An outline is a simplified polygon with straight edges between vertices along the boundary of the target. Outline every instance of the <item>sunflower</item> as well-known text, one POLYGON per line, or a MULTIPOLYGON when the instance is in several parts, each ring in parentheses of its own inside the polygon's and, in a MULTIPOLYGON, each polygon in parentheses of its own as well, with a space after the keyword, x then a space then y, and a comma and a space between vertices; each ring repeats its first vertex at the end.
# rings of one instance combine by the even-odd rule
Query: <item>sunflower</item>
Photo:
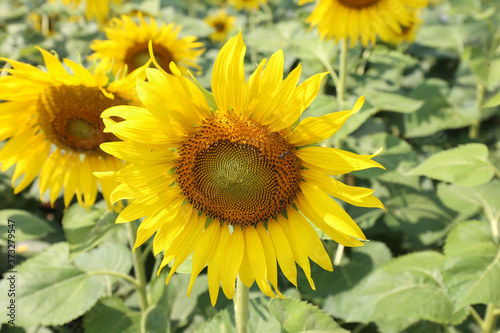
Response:
POLYGON ((267 0, 228 0, 228 4, 234 7, 237 11, 244 9, 248 11, 255 10, 259 9, 259 5, 267 3, 267 0))
POLYGON ((112 133, 125 141, 102 143, 101 149, 128 162, 127 166, 118 172, 100 173, 99 177, 122 182, 111 194, 112 202, 130 198, 130 204, 118 215, 117 224, 145 217, 139 227, 135 247, 140 246, 156 232, 153 245, 155 255, 165 251, 160 270, 174 259, 167 282, 182 262, 192 254, 193 263, 188 295, 198 274, 208 263, 208 281, 212 305, 217 301, 220 283, 226 296, 233 298, 237 273, 245 285, 250 286, 255 282, 266 295, 283 297, 277 287, 277 262, 286 277, 297 286, 296 263, 301 267, 314 289, 308 257, 325 269, 332 270, 332 263, 310 221, 339 243, 349 246, 361 246, 366 238, 354 221, 330 195, 357 206, 370 207, 384 207, 370 189, 348 186, 328 176, 374 167, 383 167, 372 159, 373 155, 360 155, 334 148, 308 146, 326 139, 339 129, 349 116, 361 109, 363 98, 358 101, 352 110, 333 113, 317 118, 307 118, 293 129, 294 124, 318 93, 324 73, 316 75, 297 86, 301 71, 300 65, 283 80, 283 54, 281 50, 275 53, 265 66, 265 58, 246 83, 243 62, 246 48, 240 33, 225 44, 216 59, 212 76, 213 101, 209 103, 202 92, 172 64, 170 75, 155 69, 147 69, 147 82, 138 82, 137 92, 146 108, 123 106, 113 107, 103 112, 105 132, 112 133), (119 123, 112 119, 118 115, 125 119, 119 123))
POLYGON ((148 43, 152 40, 154 53, 158 62, 164 69, 168 71, 168 66, 171 61, 175 62, 182 72, 186 72, 189 67, 200 70, 202 68, 195 63, 197 59, 204 51, 202 42, 197 42, 197 37, 193 36, 188 36, 179 38, 180 26, 175 26, 173 22, 167 25, 162 24, 159 26, 153 17, 148 25, 142 14, 138 12, 139 25, 134 22, 131 16, 122 15, 121 19, 117 18, 112 19, 109 26, 105 30, 108 40, 94 40, 90 46, 95 53, 91 55, 89 59, 113 59, 114 63, 113 71, 116 73, 126 66, 130 72, 143 65, 149 60, 148 43))
MULTIPOLYGON (((352 48, 359 38, 365 47, 370 43, 375 44, 377 36, 384 40, 389 40, 394 33, 401 33, 401 26, 409 26, 412 21, 412 13, 417 9, 427 6, 427 0, 318 0, 318 3, 306 21, 313 26, 317 26, 322 39, 349 40, 352 48)), ((299 0, 300 5, 314 1, 312 0, 299 0)))
MULTIPOLYGON (((143 69, 139 70, 120 80, 116 80, 108 85, 108 78, 102 69, 108 65, 97 65, 94 75, 75 62, 65 59, 64 63, 73 71, 73 75, 69 74, 58 59, 50 53, 40 48, 47 68, 45 72, 36 67, 10 59, 1 58, 13 67, 7 71, 12 75, 0 76, 0 101, 0 119, 2 126, 0 133, 0 140, 9 140, 0 151, 0 160, 2 172, 16 164, 12 180, 15 194, 26 188, 39 175, 40 194, 42 198, 48 189, 51 204, 53 204, 64 186, 64 202, 67 207, 75 194, 81 206, 90 207, 95 201, 98 189, 98 180, 92 173, 96 171, 118 170, 122 165, 121 161, 103 152, 99 147, 100 143, 117 140, 114 135, 103 133, 104 125, 100 115, 102 111, 112 106, 123 104, 141 105, 135 91, 136 79, 143 69)), ((104 198, 108 199, 111 192, 117 184, 113 181, 101 180, 100 185, 104 198)))
POLYGON ((413 11, 411 15, 411 19, 408 25, 404 26, 401 26, 399 31, 395 31, 391 30, 388 35, 385 41, 394 44, 400 44, 406 41, 411 42, 415 40, 416 32, 421 25, 422 21, 418 16, 417 11, 413 11))
MULTIPOLYGON (((108 18, 110 10, 110 6, 112 1, 117 4, 121 4, 121 0, 85 0, 85 4, 86 18, 89 20, 93 18, 100 22, 106 22, 108 18)), ((75 7, 79 5, 83 0, 62 0, 64 4, 68 5, 71 4, 75 7)), ((49 0, 49 2, 55 2, 55 0, 49 0)))
POLYGON ((205 18, 205 22, 215 30, 209 35, 210 40, 216 43, 219 42, 226 42, 228 33, 232 30, 235 22, 235 17, 227 14, 226 10, 220 10, 215 13, 210 15, 205 18))

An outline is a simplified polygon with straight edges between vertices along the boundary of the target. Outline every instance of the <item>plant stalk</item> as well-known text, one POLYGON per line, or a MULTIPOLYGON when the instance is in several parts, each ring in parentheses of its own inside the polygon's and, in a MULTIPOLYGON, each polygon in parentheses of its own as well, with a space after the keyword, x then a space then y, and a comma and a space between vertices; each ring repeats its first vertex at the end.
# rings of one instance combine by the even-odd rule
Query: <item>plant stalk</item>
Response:
POLYGON ((481 333, 493 333, 494 330, 498 319, 498 315, 495 313, 496 308, 494 304, 490 303, 487 306, 487 307, 485 315, 481 329, 481 333))
POLYGON ((236 289, 236 294, 234 298, 234 306, 236 323, 237 333, 247 333, 248 311, 249 293, 249 289, 246 285, 245 286, 238 275, 236 289))
POLYGON ((128 232, 131 250, 133 251, 132 253, 133 265, 137 283, 137 290, 139 297, 141 311, 145 311, 148 307, 148 303, 146 289, 146 279, 145 268, 143 263, 141 259, 142 257, 142 251, 140 247, 136 248, 134 252, 134 247, 136 236, 136 231, 134 222, 128 222, 127 225, 128 232))
POLYGON ((340 48, 339 79, 337 87, 337 99, 340 108, 345 98, 346 83, 347 69, 347 51, 348 49, 346 40, 342 40, 340 43, 340 48))
POLYGON ((472 139, 477 139, 479 135, 479 133, 481 122, 482 107, 484 99, 485 91, 485 87, 480 81, 477 85, 476 90, 476 101, 479 112, 479 114, 478 119, 475 120, 471 126, 469 130, 469 138, 472 139))

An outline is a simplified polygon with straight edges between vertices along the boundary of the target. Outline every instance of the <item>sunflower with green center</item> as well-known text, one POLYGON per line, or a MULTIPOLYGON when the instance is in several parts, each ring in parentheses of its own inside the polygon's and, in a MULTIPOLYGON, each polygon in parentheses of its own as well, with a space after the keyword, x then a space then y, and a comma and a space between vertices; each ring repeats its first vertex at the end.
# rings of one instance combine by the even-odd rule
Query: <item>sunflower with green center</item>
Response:
POLYGON ((100 173, 98 177, 122 182, 110 195, 113 203, 127 198, 131 203, 118 215, 117 224, 145 217, 139 227, 135 248, 155 234, 153 245, 155 255, 165 251, 160 270, 173 260, 167 283, 179 266, 192 254, 192 270, 188 296, 198 275, 208 264, 208 281, 212 305, 216 302, 220 286, 227 297, 232 298, 235 291, 235 280, 238 274, 245 285, 250 286, 255 282, 267 296, 282 297, 277 284, 277 263, 288 280, 297 285, 296 263, 303 269, 313 289, 309 258, 327 270, 332 270, 332 263, 310 221, 341 245, 362 246, 366 238, 354 221, 330 195, 357 206, 383 208, 382 203, 366 188, 348 186, 327 175, 340 175, 356 170, 382 166, 371 159, 376 155, 360 155, 334 148, 309 146, 333 135, 351 115, 360 109, 364 101, 361 97, 352 110, 338 112, 315 118, 307 118, 293 128, 294 124, 318 93, 324 73, 316 75, 297 86, 301 71, 300 65, 283 80, 284 59, 281 49, 266 62, 265 58, 246 82, 243 62, 246 48, 240 33, 224 45, 215 61, 212 78, 213 99, 208 102, 203 93, 172 64, 170 74, 147 68, 147 82, 138 82, 137 91, 145 108, 126 106, 113 107, 103 112, 106 133, 112 133, 125 141, 102 143, 103 150, 127 162, 127 166, 118 172, 100 173), (120 122, 113 120, 117 115, 125 119, 120 122))
POLYGON ((119 18, 113 18, 108 27, 104 29, 108 40, 97 40, 93 41, 89 48, 96 52, 89 57, 90 60, 99 59, 112 59, 114 62, 113 71, 116 73, 121 70, 126 66, 129 72, 134 70, 149 61, 148 43, 152 39, 153 49, 158 62, 168 73, 169 69, 168 65, 171 61, 175 62, 179 69, 184 73, 190 68, 200 70, 201 68, 196 62, 197 58, 205 51, 201 42, 197 42, 197 37, 193 36, 178 37, 182 26, 177 26, 173 23, 166 25, 162 24, 159 26, 154 18, 150 18, 150 23, 148 24, 141 13, 138 13, 139 24, 136 24, 131 16, 123 15, 119 18))
MULTIPOLYGON (((85 6, 86 18, 89 20, 93 18, 100 22, 106 22, 108 18, 110 12, 111 2, 113 2, 118 5, 121 3, 121 0, 85 0, 85 6)), ((64 4, 68 5, 72 4, 76 8, 83 0, 62 0, 64 4)), ((50 2, 54 2, 57 0, 50 0, 50 2)))
POLYGON ((212 28, 213 28, 213 32, 209 35, 209 39, 213 42, 217 43, 221 42, 225 42, 227 39, 228 33, 233 29, 235 21, 235 17, 227 14, 226 10, 220 10, 215 13, 210 15, 205 18, 205 22, 212 28))
MULTIPOLYGON (((427 0, 318 0, 318 3, 306 21, 313 26, 317 26, 319 32, 322 39, 349 40, 352 48, 359 39, 365 47, 371 42, 374 46, 378 35, 382 40, 388 41, 394 33, 401 33, 403 26, 410 26, 412 19, 412 14, 415 10, 427 6, 427 0)), ((313 1, 315 0, 299 0, 300 5, 313 1)))
POLYGON ((64 202, 67 208, 75 194, 80 205, 88 208, 95 202, 99 183, 104 198, 108 199, 117 182, 108 180, 98 180, 92 173, 96 171, 119 170, 122 166, 122 161, 103 152, 98 145, 102 143, 117 140, 114 135, 103 132, 104 125, 100 115, 102 111, 110 107, 123 104, 142 105, 136 95, 135 86, 137 77, 144 74, 144 67, 126 77, 108 84, 108 78, 102 68, 110 65, 98 64, 93 74, 72 60, 64 59, 65 65, 72 70, 74 74, 69 74, 61 62, 52 54, 40 48, 47 68, 46 72, 36 67, 10 59, 0 58, 10 64, 13 68, 6 70, 12 75, 0 76, 0 100, 5 101, 0 104, 0 140, 9 140, 0 151, 0 160, 2 172, 16 164, 12 180, 15 193, 22 191, 39 175, 40 194, 41 198, 48 190, 50 201, 53 204, 63 189, 64 195, 64 202))

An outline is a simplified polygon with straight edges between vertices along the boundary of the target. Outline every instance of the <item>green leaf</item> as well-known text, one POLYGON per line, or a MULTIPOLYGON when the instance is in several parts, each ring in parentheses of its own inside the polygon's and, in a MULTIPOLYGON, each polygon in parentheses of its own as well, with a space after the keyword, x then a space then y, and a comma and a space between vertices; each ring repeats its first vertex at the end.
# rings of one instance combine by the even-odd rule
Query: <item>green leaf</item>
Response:
POLYGON ((492 96, 484 103, 483 108, 489 108, 494 107, 500 105, 500 91, 498 92, 492 96))
POLYGON ((385 201, 386 213, 384 217, 385 222, 389 228, 403 233, 404 237, 404 246, 411 248, 426 246, 432 244, 441 239, 448 233, 449 229, 456 218, 457 214, 442 204, 437 196, 432 193, 426 192, 420 192, 413 189, 401 186, 393 185, 391 189, 391 197, 385 201))
POLYGON ((8 224, 9 220, 13 221, 15 241, 18 245, 21 242, 37 239, 41 239, 51 233, 57 232, 57 229, 45 220, 33 214, 26 211, 15 209, 6 209, 0 211, 0 245, 4 245, 7 244, 8 232, 9 229, 8 224))
POLYGON ((72 260, 82 253, 90 250, 100 244, 108 233, 115 227, 115 222, 117 214, 108 210, 105 202, 102 201, 89 208, 88 211, 77 204, 71 206, 64 215, 62 223, 65 234, 70 247, 70 260, 72 260))
POLYGON ((489 181, 494 175, 493 169, 488 159, 488 148, 482 144, 467 144, 435 154, 422 163, 414 169, 408 172, 409 175, 423 175, 432 178, 460 185, 469 186, 473 186, 483 184, 489 181))
MULTIPOLYGON (((344 255, 344 260, 341 266, 335 268, 333 272, 326 271, 320 268, 312 270, 312 276, 317 290, 312 290, 307 282, 303 284, 299 285, 301 293, 306 295, 316 303, 323 304, 323 310, 339 318, 345 318, 353 303, 357 296, 355 286, 362 282, 370 273, 387 262, 391 259, 391 252, 383 242, 371 241, 360 247, 352 248, 350 255, 344 255)), ((332 248, 328 243, 326 248, 331 250, 331 256, 335 254, 336 246, 332 248)))
POLYGON ((83 319, 83 326, 86 332, 126 333, 134 333, 141 332, 141 313, 129 309, 120 298, 114 297, 100 299, 91 310, 86 313, 83 319))
POLYGON ((366 323, 380 319, 390 320, 404 318, 422 319, 440 323, 449 323, 456 324, 464 319, 468 312, 463 309, 454 311, 454 304, 442 280, 441 270, 445 257, 439 253, 427 251, 405 255, 393 260, 369 276, 359 288, 359 296, 355 301, 355 305, 346 320, 366 323), (455 315, 460 312, 459 316, 455 315))
POLYGON ((126 274, 128 274, 132 267, 132 254, 129 248, 121 244, 115 244, 111 243, 109 244, 104 244, 94 249, 79 256, 75 259, 74 264, 76 267, 88 272, 97 271, 111 271, 126 274))
POLYGON ((144 313, 142 318, 141 327, 141 332, 168 333, 170 332, 170 323, 169 319, 168 314, 165 308, 161 307, 150 306, 144 313))
POLYGON ((187 71, 191 79, 194 83, 200 90, 203 94, 208 104, 209 108, 213 111, 218 110, 218 107, 214 98, 213 94, 209 92, 201 85, 191 72, 187 71))
POLYGON ((343 329, 327 314, 322 310, 308 303, 291 299, 273 299, 270 301, 269 308, 270 312, 276 317, 281 325, 281 332, 291 333, 294 332, 348 332, 343 329))
POLYGON ((425 101, 406 97, 398 93, 393 92, 371 89, 365 92, 366 98, 372 105, 379 108, 384 111, 390 111, 400 113, 412 113, 418 110, 424 103, 425 101))
MULTIPOLYGON (((17 312, 16 324, 21 326, 42 325, 62 325, 82 315, 94 305, 104 291, 104 285, 98 276, 88 276, 87 273, 71 265, 68 260, 68 243, 58 243, 36 256, 24 262, 18 266, 16 305, 21 311, 17 312)), ((1 306, 0 313, 2 322, 7 320, 5 302, 9 302, 7 297, 2 297, 0 301, 1 306)), ((1 280, 0 285, 0 290, 6 290, 7 280, 1 280)))
POLYGON ((444 270, 444 280, 456 302, 456 307, 461 307, 472 304, 485 303, 493 303, 500 306, 500 288, 497 287, 500 280, 500 245, 493 240, 490 228, 488 224, 476 221, 471 221, 462 223, 456 226, 448 236, 444 250, 445 255, 444 270))
POLYGON ((151 298, 151 305, 165 309, 171 322, 176 325, 181 326, 187 324, 189 318, 191 317, 198 305, 197 301, 199 296, 208 291, 208 280, 205 274, 198 276, 191 292, 190 297, 186 295, 190 279, 190 275, 184 274, 174 274, 171 279, 168 285, 164 284, 168 274, 165 270, 151 282, 150 292, 151 298))
POLYGON ((439 183, 437 189, 437 194, 445 206, 453 210, 461 213, 468 217, 472 216, 478 212, 481 208, 480 203, 476 202, 475 198, 470 198, 469 192, 470 188, 456 185, 443 183, 439 183))
POLYGON ((210 333, 231 332, 236 332, 234 313, 230 307, 219 312, 213 317, 195 331, 197 333, 210 333))

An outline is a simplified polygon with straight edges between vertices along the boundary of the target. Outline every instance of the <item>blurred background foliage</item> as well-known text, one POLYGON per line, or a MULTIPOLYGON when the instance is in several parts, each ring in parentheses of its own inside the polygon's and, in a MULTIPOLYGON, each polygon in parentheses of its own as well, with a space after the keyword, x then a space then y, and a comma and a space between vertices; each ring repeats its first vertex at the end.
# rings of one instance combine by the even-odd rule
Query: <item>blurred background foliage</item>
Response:
MULTIPOLYGON (((314 331, 341 332, 494 332, 500 312, 500 251, 498 231, 500 215, 500 15, 500 2, 493 0, 434 0, 422 13, 423 22, 414 41, 395 45, 381 43, 365 48, 359 44, 348 51, 348 69, 346 101, 339 106, 331 77, 326 78, 321 92, 302 117, 318 116, 338 110, 350 109, 361 94, 367 96, 363 109, 349 119, 343 128, 324 144, 363 154, 371 154, 383 145, 384 151, 375 158, 388 169, 359 171, 342 178, 346 184, 373 188, 386 207, 386 211, 343 205, 371 241, 361 248, 346 249, 334 272, 328 272, 311 262, 316 291, 312 290, 302 274, 297 290, 283 276, 278 282, 287 299, 275 300, 264 297, 257 287, 251 289, 249 332, 293 332, 314 331)), ((0 319, 2 332, 230 332, 234 330, 234 313, 231 302, 220 295, 215 309, 210 304, 205 274, 198 278, 190 298, 186 294, 190 269, 188 260, 166 286, 164 272, 158 277, 156 271, 162 256, 153 257, 150 242, 143 244, 150 302, 149 308, 141 314, 132 278, 132 264, 127 233, 123 225, 114 225, 116 214, 108 212, 103 201, 87 211, 76 204, 65 211, 62 198, 52 207, 39 201, 37 184, 17 195, 12 194, 11 169, 0 175, 0 272, 7 272, 6 241, 8 219, 15 221, 18 270, 19 274, 16 327, 7 325, 5 294, 0 297, 0 319)), ((0 5, 0 56, 38 65, 44 64, 35 44, 88 66, 89 44, 93 39, 105 39, 101 24, 85 19, 83 5, 76 8, 40 0, 1 0, 0 5)), ((259 61, 281 48, 285 55, 285 75, 301 62, 303 69, 302 80, 319 72, 338 69, 339 46, 330 41, 321 41, 315 29, 311 29, 304 23, 314 4, 299 7, 296 0, 275 1, 252 13, 229 11, 237 18, 231 37, 241 28, 247 47, 247 76, 259 61)), ((196 78, 207 90, 210 85, 211 68, 221 45, 207 39, 211 30, 202 19, 221 4, 215 1, 130 0, 111 7, 113 16, 140 11, 166 23, 175 22, 182 25, 181 36, 194 35, 205 44, 206 51, 199 60, 204 72, 196 78)), ((333 258, 338 254, 336 243, 324 238, 324 244, 333 258)), ((1 280, 0 289, 3 293, 8 282, 1 280)))

